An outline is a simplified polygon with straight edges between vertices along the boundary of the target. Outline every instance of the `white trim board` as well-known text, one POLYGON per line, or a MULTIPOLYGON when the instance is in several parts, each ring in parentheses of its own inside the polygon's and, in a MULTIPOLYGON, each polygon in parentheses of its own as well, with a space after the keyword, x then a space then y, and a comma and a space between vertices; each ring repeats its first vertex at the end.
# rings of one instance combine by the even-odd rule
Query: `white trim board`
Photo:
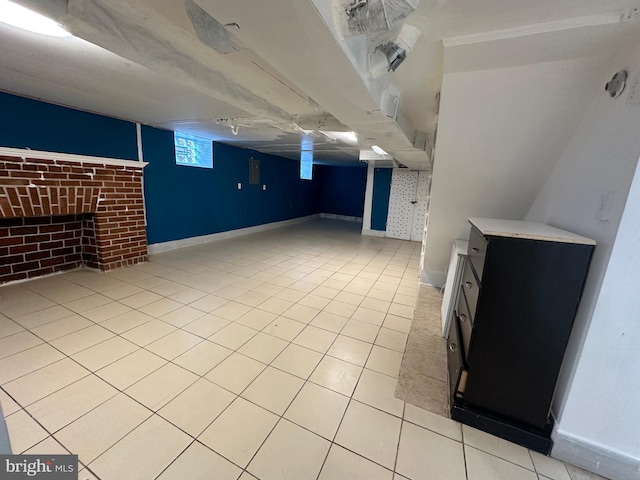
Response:
POLYGON ((78 163, 85 163, 105 165, 113 165, 124 166, 143 169, 149 162, 111 158, 105 157, 99 157, 61 153, 4 147, 0 147, 0 155, 19 157, 25 160, 29 158, 54 160, 78 163))
POLYGON ((348 221, 358 222, 362 222, 363 221, 363 217, 348 216, 335 214, 326 213, 322 213, 320 214, 319 214, 321 218, 325 218, 341 220, 348 221))
POLYGON ((552 453, 553 457, 605 477, 620 480, 638 480, 640 471, 640 463, 637 459, 607 449, 600 445, 593 444, 556 428, 552 435, 554 442, 552 453))
POLYGON ((161 253, 181 248, 199 245, 241 236, 296 224, 311 220, 315 218, 319 218, 321 214, 314 214, 307 216, 281 221, 268 223, 251 227, 238 229, 206 235, 199 236, 148 245, 147 249, 150 255, 161 253))
POLYGON ((362 228, 362 235, 377 237, 386 237, 386 231, 382 231, 369 229, 362 228))

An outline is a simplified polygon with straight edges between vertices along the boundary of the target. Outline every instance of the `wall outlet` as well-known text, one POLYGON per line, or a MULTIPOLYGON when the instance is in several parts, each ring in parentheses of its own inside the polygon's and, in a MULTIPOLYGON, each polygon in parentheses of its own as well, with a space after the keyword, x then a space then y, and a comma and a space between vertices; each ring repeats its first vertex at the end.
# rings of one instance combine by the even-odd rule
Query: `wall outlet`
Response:
POLYGON ((262 190, 265 191, 267 190, 267 188, 266 184, 262 186, 262 190))
POLYGON ((240 190, 242 189, 242 183, 238 182, 237 185, 237 189, 240 190))

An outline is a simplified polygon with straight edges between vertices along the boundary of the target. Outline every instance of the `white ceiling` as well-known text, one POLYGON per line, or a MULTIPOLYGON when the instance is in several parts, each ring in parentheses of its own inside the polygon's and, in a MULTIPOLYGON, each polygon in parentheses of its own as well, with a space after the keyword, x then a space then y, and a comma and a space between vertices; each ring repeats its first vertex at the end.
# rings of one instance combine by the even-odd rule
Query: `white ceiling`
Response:
POLYGON ((554 43, 544 46, 564 56, 589 56, 609 42, 616 42, 625 24, 616 21, 638 3, 630 0, 536 0, 423 0, 406 22, 420 28, 422 36, 405 62, 373 89, 392 83, 400 90, 401 113, 395 121, 381 111, 380 99, 358 72, 336 31, 329 14, 339 12, 339 5, 349 0, 194 0, 221 24, 236 23, 240 28, 226 28, 241 47, 239 51, 222 55, 199 40, 186 13, 186 0, 14 0, 48 15, 65 26, 75 37, 51 38, 25 32, 0 23, 0 86, 2 90, 156 126, 197 133, 216 140, 298 159, 304 134, 294 125, 299 119, 314 121, 326 117, 357 133, 360 145, 336 142, 321 134, 313 134, 315 160, 330 162, 357 161, 359 149, 378 144, 405 165, 419 169, 430 168, 426 152, 413 148, 413 131, 428 131, 432 140, 437 123, 437 94, 441 89, 443 70, 443 40, 449 39, 460 44, 488 43, 474 58, 477 64, 500 62, 500 48, 488 32, 501 32, 496 38, 516 38, 548 30, 557 31, 554 43), (600 35, 597 42, 579 36, 585 31, 575 25, 611 23, 610 35, 600 35), (239 125, 236 136, 229 127, 216 123, 221 118, 233 119, 228 123, 239 125))

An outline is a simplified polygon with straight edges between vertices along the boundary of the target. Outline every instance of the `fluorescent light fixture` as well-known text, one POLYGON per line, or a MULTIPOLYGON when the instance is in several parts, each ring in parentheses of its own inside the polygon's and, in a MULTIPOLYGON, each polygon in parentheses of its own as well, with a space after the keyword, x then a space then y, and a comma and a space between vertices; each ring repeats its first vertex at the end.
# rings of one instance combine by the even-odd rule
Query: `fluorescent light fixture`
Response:
POLYGON ((388 155, 388 153, 380 147, 376 145, 374 145, 371 147, 373 151, 379 155, 388 155))
POLYGON ((357 144, 357 138, 356 133, 352 131, 348 132, 334 131, 319 131, 323 134, 337 141, 341 141, 345 143, 357 144))
POLYGON ((21 6, 6 0, 0 0, 0 21, 19 28, 44 35, 60 37, 70 36, 71 34, 54 21, 40 14, 21 6))

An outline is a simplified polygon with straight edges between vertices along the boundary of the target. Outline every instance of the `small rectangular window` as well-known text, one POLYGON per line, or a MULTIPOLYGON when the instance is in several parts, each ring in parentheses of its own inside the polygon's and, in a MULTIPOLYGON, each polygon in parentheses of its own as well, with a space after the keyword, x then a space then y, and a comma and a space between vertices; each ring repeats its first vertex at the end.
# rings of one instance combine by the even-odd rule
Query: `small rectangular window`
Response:
POLYGON ((180 132, 174 132, 175 156, 177 165, 192 166, 204 168, 213 168, 213 143, 211 140, 193 135, 180 132))

